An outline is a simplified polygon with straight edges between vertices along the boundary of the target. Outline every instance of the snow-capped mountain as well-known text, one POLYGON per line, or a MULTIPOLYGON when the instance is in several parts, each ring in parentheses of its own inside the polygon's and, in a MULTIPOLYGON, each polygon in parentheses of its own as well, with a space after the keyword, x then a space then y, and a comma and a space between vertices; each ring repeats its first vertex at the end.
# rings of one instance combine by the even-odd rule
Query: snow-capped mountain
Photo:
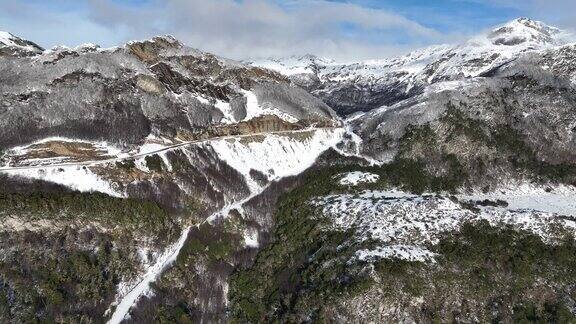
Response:
POLYGON ((310 56, 266 60, 252 64, 276 70, 309 89, 343 115, 348 115, 347 126, 356 133, 361 141, 360 154, 372 163, 396 164, 403 165, 409 161, 423 166, 428 173, 439 179, 451 179, 472 190, 494 190, 506 183, 522 183, 526 181, 562 182, 573 183, 576 179, 574 170, 576 143, 576 112, 573 107, 576 100, 576 46, 573 35, 543 23, 524 18, 520 18, 481 34, 462 44, 435 46, 415 51, 397 58, 343 64, 310 56))
MULTIPOLYGON (((556 254, 549 261, 527 242, 565 251, 574 249, 575 222, 576 146, 576 46, 566 33, 542 23, 521 18, 480 35, 463 44, 429 47, 398 58, 343 64, 311 57, 270 60, 253 64, 275 69, 313 92, 347 118, 346 125, 351 132, 338 147, 360 147, 345 158, 326 157, 322 166, 309 172, 305 184, 290 193, 280 205, 270 243, 251 266, 235 275, 229 288, 233 317, 249 323, 264 319, 291 322, 333 320, 337 322, 427 323, 432 322, 570 322, 576 318, 573 284, 576 280, 557 260, 567 260, 556 254), (553 279, 536 263, 567 275, 571 279, 553 279)), ((570 262, 576 265, 576 259, 570 251, 570 262)))
POLYGON ((17 56, 27 56, 34 55, 42 53, 43 49, 41 47, 34 43, 18 37, 11 34, 11 33, 0 31, 0 56, 6 56, 10 55, 17 56))
MULTIPOLYGON (((252 124, 254 129, 274 124, 278 127, 302 127, 312 124, 330 123, 336 120, 333 111, 322 102, 296 86, 275 72, 248 66, 189 48, 172 37, 166 36, 143 41, 130 42, 120 47, 105 49, 89 44, 74 48, 58 47, 30 56, 16 56, 0 61, 0 88, 3 98, 1 106, 5 109, 0 128, 0 147, 23 144, 52 135, 107 141, 128 144, 139 144, 149 135, 182 139, 196 136, 200 132, 217 131, 224 132, 235 127, 247 127, 252 124), (133 127, 122 127, 129 122, 133 127), (222 125, 218 130, 211 129, 222 125)), ((29 44, 10 35, 10 42, 29 44)))
POLYGON ((428 47, 396 58, 343 64, 309 55, 245 64, 193 49, 168 35, 106 49, 89 43, 73 48, 58 46, 46 51, 8 33, 0 35, 0 322, 140 323, 381 322, 572 322, 576 319, 575 274, 576 196, 576 47, 564 31, 527 19, 518 19, 459 44, 428 47))
POLYGON ((571 34, 543 23, 524 18, 520 18, 473 38, 463 44, 434 46, 412 52, 403 56, 389 59, 371 60, 352 63, 338 63, 331 60, 318 58, 310 55, 285 59, 270 59, 252 62, 253 66, 259 66, 275 70, 289 77, 296 83, 301 85, 322 99, 342 115, 348 115, 360 111, 366 111, 386 105, 390 105, 423 92, 425 87, 436 82, 455 80, 479 76, 499 66, 519 57, 523 53, 542 51, 570 43, 575 38, 571 34))
MULTIPOLYGON (((521 18, 473 39, 465 44, 450 48, 410 76, 410 86, 416 84, 416 90, 402 92, 405 98, 352 117, 350 122, 365 141, 367 151, 378 152, 379 158, 386 159, 388 144, 404 135, 405 127, 447 121, 441 117, 455 106, 465 115, 491 128, 484 131, 491 132, 499 127, 511 127, 521 136, 525 136, 531 147, 540 157, 553 163, 572 163, 575 157, 571 152, 576 148, 573 126, 576 122, 572 103, 575 97, 576 71, 573 67, 576 62, 576 43, 572 42, 572 35, 539 22, 521 18)), ((376 84, 389 86, 385 77, 368 76, 376 84)), ((400 82, 400 89, 404 89, 406 82, 400 82)), ((398 64, 399 68, 405 68, 406 64, 398 64)), ((328 91, 323 94, 330 96, 328 91)))

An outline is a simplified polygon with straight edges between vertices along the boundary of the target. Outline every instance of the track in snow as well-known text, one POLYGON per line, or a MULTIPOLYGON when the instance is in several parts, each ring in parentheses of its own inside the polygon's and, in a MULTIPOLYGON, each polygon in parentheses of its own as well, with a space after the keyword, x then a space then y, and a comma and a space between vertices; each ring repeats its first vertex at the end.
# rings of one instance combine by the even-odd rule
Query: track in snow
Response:
MULTIPOLYGON (((181 249, 183 248, 189 233, 191 227, 187 227, 182 233, 178 241, 167 250, 158 260, 154 265, 150 267, 140 282, 125 295, 118 304, 108 324, 119 324, 127 317, 132 307, 138 302, 139 298, 145 294, 149 289, 150 283, 154 282, 177 258, 181 249)), ((225 217, 232 209, 240 209, 246 203, 266 190, 269 185, 263 187, 258 191, 253 193, 237 202, 232 202, 216 212, 196 226, 200 226, 205 223, 214 221, 219 217, 225 217)))
POLYGON ((187 227, 182 233, 178 241, 173 245, 159 257, 157 262, 152 266, 148 270, 140 282, 129 291, 121 300, 118 304, 111 318, 108 322, 110 324, 114 324, 121 323, 129 312, 132 306, 137 302, 140 297, 148 291, 150 283, 156 281, 163 271, 173 263, 177 258, 187 239, 190 227, 187 227))
MULTIPOLYGON (((142 278, 118 303, 108 324, 117 324, 122 322, 129 314, 132 307, 137 304, 139 298, 147 293, 149 289, 150 283, 154 282, 177 258, 186 241, 190 228, 189 226, 182 234, 178 242, 171 246, 158 260, 153 266, 149 267, 147 272, 142 278)), ((241 209, 245 203, 265 191, 268 186, 264 186, 252 191, 250 195, 238 201, 231 202, 196 226, 200 226, 206 222, 211 222, 220 217, 226 217, 229 212, 234 209, 241 209)), ((130 158, 137 158, 145 155, 149 155, 186 145, 230 138, 248 137, 258 135, 299 133, 322 129, 339 129, 337 128, 316 128, 303 130, 261 133, 248 135, 220 137, 207 140, 197 141, 179 144, 178 145, 147 153, 140 156, 133 156, 130 158)))

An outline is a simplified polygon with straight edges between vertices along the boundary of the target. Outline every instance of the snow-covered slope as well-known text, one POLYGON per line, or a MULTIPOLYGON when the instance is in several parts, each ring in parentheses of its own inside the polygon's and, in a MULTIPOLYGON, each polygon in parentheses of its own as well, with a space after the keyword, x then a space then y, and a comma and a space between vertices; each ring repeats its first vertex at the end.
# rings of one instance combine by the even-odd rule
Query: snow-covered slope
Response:
POLYGON ((94 143, 58 138, 47 139, 28 146, 13 148, 3 157, 9 160, 5 166, 0 165, 0 174, 47 181, 66 186, 72 189, 84 192, 100 192, 121 197, 125 194, 112 188, 116 185, 104 180, 108 168, 113 168, 116 162, 133 160, 135 168, 146 173, 155 173, 147 167, 146 158, 157 155, 162 159, 167 171, 172 171, 171 163, 166 154, 172 152, 186 152, 185 147, 197 146, 202 150, 213 151, 219 159, 239 172, 253 193, 261 191, 264 183, 299 174, 312 165, 321 153, 340 142, 345 132, 343 128, 335 128, 311 129, 239 135, 169 145, 157 144, 146 144, 128 153, 109 146, 104 143, 94 143), (70 145, 64 150, 56 145, 63 143, 70 145), (96 174, 92 169, 101 169, 101 175, 96 174), (59 149, 51 150, 50 146, 55 146, 59 149), (30 158, 30 156, 43 156, 47 157, 30 158), (79 151, 85 155, 78 155, 79 151), (40 146, 45 143, 49 146, 40 146))
MULTIPOLYGON (((265 280, 258 284, 257 271, 246 280, 250 306, 259 300, 249 286, 292 303, 300 292, 290 288, 336 287, 351 280, 348 273, 330 270, 331 265, 363 275, 355 266, 391 259, 426 262, 426 267, 441 264, 441 255, 433 245, 468 222, 485 221, 535 233, 548 243, 562 232, 575 233, 576 164, 576 87, 576 46, 567 44, 565 32, 528 19, 518 19, 459 45, 442 45, 419 50, 397 58, 344 64, 311 56, 267 60, 251 66, 194 50, 167 35, 104 50, 91 43, 74 48, 59 47, 29 55, 15 51, 35 50, 8 33, 0 33, 1 49, 10 49, 9 57, 0 57, 0 179, 8 184, 0 194, 8 220, 8 226, 0 227, 0 254, 12 251, 11 266, 16 270, 40 264, 44 269, 15 281, 8 275, 0 292, 11 300, 10 311, 21 312, 8 322, 25 322, 31 292, 38 292, 38 306, 29 306, 30 313, 47 320, 71 314, 65 321, 150 322, 164 317, 167 321, 216 322, 234 321, 234 290, 229 276, 264 265, 265 280), (56 275, 69 261, 82 269, 82 277, 62 276, 76 281, 53 284, 56 275), (315 92, 343 115, 364 110, 342 122, 330 107, 293 83, 315 92), (299 285, 300 273, 331 280, 320 285, 299 285), (283 288, 269 290, 264 286, 285 280, 291 297, 284 298, 283 288), (80 298, 69 289, 101 293, 80 298), (98 218, 101 205, 110 209, 108 218, 98 218), (17 239, 15 228, 35 230, 17 239), (60 304, 46 303, 43 293, 60 304), (56 253, 63 261, 51 262, 56 253), (29 287, 20 283, 38 282, 29 287)), ((314 312, 306 311, 300 319, 307 321, 314 312)), ((275 303, 261 306, 285 311, 275 303)))
MULTIPOLYGON (((226 197, 224 206, 205 220, 211 223, 221 218, 227 218, 232 211, 243 214, 243 205, 251 199, 262 193, 271 181, 277 181, 284 177, 299 174, 312 165, 321 153, 334 146, 340 141, 343 134, 343 129, 321 129, 319 130, 297 131, 293 133, 263 135, 241 138, 231 138, 220 140, 208 141, 199 145, 200 149, 209 152, 214 152, 218 158, 228 164, 240 174, 250 190, 247 196, 237 199, 233 197, 226 197), (258 173, 263 176, 258 178, 258 173)), ((164 253, 133 286, 125 291, 119 291, 117 307, 108 323, 120 323, 140 297, 148 292, 150 283, 154 282, 171 263, 175 261, 185 242, 190 227, 184 231, 179 240, 164 253)), ((248 246, 258 247, 258 233, 249 231, 246 240, 248 246)), ((126 288, 124 283, 120 288, 126 288)))
MULTIPOLYGON (((576 212, 570 201, 574 199, 576 192, 572 189, 569 194, 565 192, 551 193, 559 204, 563 203, 566 208, 557 213, 558 209, 550 210, 548 205, 537 206, 528 202, 511 205, 506 204, 509 198, 514 200, 514 193, 499 196, 502 205, 482 207, 475 211, 463 207, 456 197, 447 197, 427 195, 415 195, 399 191, 365 191, 358 194, 342 194, 318 198, 310 203, 321 208, 323 214, 331 219, 333 228, 344 231, 351 228, 356 229, 356 240, 362 241, 377 240, 381 243, 374 248, 357 251, 355 258, 365 261, 383 258, 397 258, 409 260, 433 261, 434 254, 426 250, 427 245, 434 244, 442 233, 456 230, 464 223, 485 220, 496 226, 507 225, 539 235, 546 241, 553 241, 565 233, 559 229, 565 229, 570 233, 576 233, 576 223, 572 217, 576 212)), ((466 201, 464 196, 459 198, 466 201)))
MULTIPOLYGON (((226 59, 188 47, 171 36, 164 36, 142 41, 133 41, 118 47, 103 49, 93 44, 87 44, 72 48, 60 46, 32 55, 11 55, 0 59, 0 91, 3 95, 3 106, 9 107, 0 121, 0 148, 5 149, 54 136, 111 142, 122 145, 139 145, 149 135, 187 140, 201 133, 229 133, 241 122, 241 129, 273 128, 280 130, 284 128, 303 127, 318 123, 328 124, 337 123, 335 113, 323 102, 290 82, 278 73, 226 59), (214 130, 217 126, 225 130, 214 130)), ((2 32, 2 49, 6 51, 33 50, 33 44, 2 32)))
POLYGON ((333 60, 319 57, 309 54, 308 55, 298 56, 291 56, 284 58, 275 58, 271 57, 263 60, 258 60, 251 62, 251 64, 265 68, 277 71, 282 74, 289 76, 301 74, 315 74, 320 72, 319 69, 323 69, 332 66, 337 66, 340 64, 333 60))
POLYGON ((0 31, 0 56, 5 55, 22 55, 26 56, 30 55, 34 55, 42 53, 43 49, 37 45, 31 42, 18 37, 10 33, 4 31, 0 31))
POLYGON ((365 111, 385 105, 389 105, 421 93, 426 86, 433 83, 479 76, 490 71, 494 68, 519 57, 522 53, 542 51, 567 44, 574 39, 571 34, 543 23, 525 18, 519 18, 473 38, 463 44, 433 46, 412 52, 403 56, 389 59, 380 59, 349 63, 337 63, 331 60, 318 58, 313 56, 291 57, 283 59, 254 60, 253 65, 273 69, 289 77, 295 82, 307 88, 344 116, 359 111, 365 111))
POLYGON ((343 129, 322 129, 290 134, 264 136, 253 141, 247 141, 243 139, 230 139, 214 141, 209 144, 224 161, 245 176, 253 192, 261 188, 249 173, 256 171, 262 174, 270 181, 278 180, 284 177, 296 175, 302 172, 313 164, 319 155, 327 149, 339 143, 344 133, 343 129))

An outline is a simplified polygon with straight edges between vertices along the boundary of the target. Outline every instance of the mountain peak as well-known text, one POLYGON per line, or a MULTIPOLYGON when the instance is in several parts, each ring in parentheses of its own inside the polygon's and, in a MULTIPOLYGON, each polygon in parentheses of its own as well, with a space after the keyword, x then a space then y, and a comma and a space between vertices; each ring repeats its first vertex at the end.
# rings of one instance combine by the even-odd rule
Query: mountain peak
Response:
POLYGON ((511 21, 501 26, 494 29, 488 34, 488 38, 493 45, 497 45, 512 46, 524 44, 543 45, 559 45, 562 41, 564 33, 563 31, 555 27, 549 26, 542 22, 523 17, 511 21))
POLYGON ((165 47, 172 47, 176 48, 184 46, 183 45, 178 39, 171 35, 159 35, 148 39, 140 40, 134 40, 127 42, 127 45, 129 45, 147 43, 153 43, 161 45, 165 47))
POLYGON ((551 35, 558 34, 562 32, 560 29, 546 24, 542 22, 523 17, 511 21, 506 26, 520 28, 524 30, 531 30, 541 34, 551 35))
POLYGON ((0 56, 7 55, 18 55, 29 56, 39 54, 45 50, 33 42, 20 38, 8 32, 0 31, 0 56))
POLYGON ((509 24, 522 24, 526 26, 531 26, 544 25, 546 25, 541 22, 534 20, 530 18, 524 17, 520 17, 518 18, 513 20, 508 23, 509 24))
POLYGON ((12 34, 8 32, 2 31, 0 31, 0 45, 10 46, 13 42, 13 40, 17 38, 17 37, 12 34))

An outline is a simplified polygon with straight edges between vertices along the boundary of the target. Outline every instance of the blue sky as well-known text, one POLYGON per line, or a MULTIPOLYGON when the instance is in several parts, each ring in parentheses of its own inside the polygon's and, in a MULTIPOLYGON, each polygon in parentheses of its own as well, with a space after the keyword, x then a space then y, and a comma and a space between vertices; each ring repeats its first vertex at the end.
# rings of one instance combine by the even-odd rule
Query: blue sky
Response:
MULTIPOLYGON (((472 32, 522 16, 522 12, 516 8, 507 8, 507 10, 502 10, 502 6, 486 1, 431 0, 394 0, 390 1, 374 0, 358 0, 354 1, 348 1, 364 6, 377 9, 384 9, 398 13, 410 19, 417 21, 426 26, 445 32, 449 32, 454 28, 463 28, 472 32)), ((331 1, 334 2, 349 2, 347 1, 331 1)))
POLYGON ((61 44, 72 46, 87 42, 93 42, 106 47, 121 44, 127 40, 148 38, 158 34, 171 34, 191 46, 233 58, 243 58, 311 53, 324 56, 346 59, 380 58, 395 55, 415 48, 433 44, 458 42, 492 27, 521 16, 542 20, 550 24, 570 29, 576 26, 573 14, 576 10, 576 1, 571 0, 307 0, 0 0, 0 30, 8 31, 36 42, 45 47, 61 44))

